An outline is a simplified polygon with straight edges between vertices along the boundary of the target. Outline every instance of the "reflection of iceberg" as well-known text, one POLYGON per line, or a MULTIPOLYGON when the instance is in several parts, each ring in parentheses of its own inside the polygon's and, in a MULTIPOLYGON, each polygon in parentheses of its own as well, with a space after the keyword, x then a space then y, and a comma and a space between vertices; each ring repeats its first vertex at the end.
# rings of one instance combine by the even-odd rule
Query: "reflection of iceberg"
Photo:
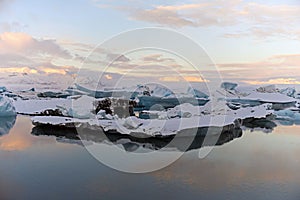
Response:
MULTIPOLYGON (((73 144, 82 145, 82 143, 87 144, 92 144, 89 142, 100 143, 104 143, 106 144, 111 143, 114 145, 122 145, 125 151, 134 152, 141 148, 153 150, 157 150, 165 147, 170 150, 185 151, 202 148, 205 138, 203 133, 207 132, 209 128, 200 128, 196 131, 197 133, 193 139, 187 135, 192 135, 188 132, 193 132, 194 135, 194 130, 186 130, 180 133, 184 136, 174 139, 174 136, 170 136, 165 138, 156 138, 152 137, 144 138, 140 138, 129 135, 125 135, 117 133, 105 133, 100 130, 94 130, 84 129, 80 130, 80 138, 77 134, 77 129, 73 127, 63 128, 58 126, 44 125, 42 126, 37 126, 32 129, 32 135, 44 135, 53 136, 57 137, 58 142, 66 142, 73 144), (191 144, 187 146, 186 144, 191 144)), ((238 128, 230 127, 232 128, 224 128, 216 131, 222 131, 221 135, 212 135, 206 136, 211 138, 215 137, 219 137, 217 138, 208 140, 214 143, 208 143, 206 142, 205 146, 217 146, 222 145, 242 136, 242 129, 238 128)))
MULTIPOLYGON (((115 145, 121 145, 127 151, 136 151, 140 148, 155 150, 167 147, 167 149, 183 151, 187 151, 201 148, 204 144, 204 139, 208 138, 204 145, 209 146, 222 145, 242 136, 242 129, 235 126, 190 128, 179 131, 178 136, 172 135, 164 137, 137 137, 132 134, 122 134, 116 131, 105 131, 101 128, 97 129, 92 129, 87 126, 79 126, 78 122, 73 124, 67 124, 67 126, 61 126, 58 124, 54 125, 48 124, 36 124, 32 131, 32 134, 37 135, 48 135, 55 136, 59 138, 65 138, 78 141, 81 139, 84 142, 105 143, 109 142, 115 145), (209 135, 206 134, 210 131, 209 135), (211 141, 211 143, 207 142, 207 141, 211 141), (190 144, 187 147, 186 144, 190 144)), ((265 118, 258 119, 256 118, 248 118, 240 122, 243 129, 262 129, 266 131, 271 132, 276 125, 275 123, 265 118)), ((69 141, 68 143, 80 144, 77 142, 73 142, 69 141)), ((56 141, 61 141, 60 139, 56 141)))
POLYGON ((4 135, 8 133, 9 133, 10 129, 14 126, 16 120, 16 116, 12 116, 8 117, 0 117, 0 136, 4 135))

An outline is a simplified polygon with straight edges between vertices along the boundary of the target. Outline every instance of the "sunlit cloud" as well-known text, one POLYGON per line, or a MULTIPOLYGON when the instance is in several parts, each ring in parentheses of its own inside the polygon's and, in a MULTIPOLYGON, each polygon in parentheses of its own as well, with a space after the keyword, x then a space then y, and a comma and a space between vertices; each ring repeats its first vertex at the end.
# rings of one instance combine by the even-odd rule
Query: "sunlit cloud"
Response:
POLYGON ((111 5, 104 8, 114 8, 127 13, 130 19, 152 23, 165 26, 176 27, 184 27, 188 26, 195 27, 208 27, 212 26, 217 27, 231 27, 231 30, 224 34, 225 37, 242 37, 246 36, 263 38, 271 36, 278 37, 287 37, 291 39, 299 39, 300 35, 300 28, 299 24, 300 12, 300 7, 297 5, 290 5, 286 4, 278 5, 269 5, 261 3, 257 3, 240 0, 229 0, 227 1, 217 0, 195 3, 168 4, 156 5, 144 3, 143 6, 139 4, 116 6, 110 2, 106 3, 111 5), (234 30, 233 26, 240 26, 234 30))
POLYGON ((109 80, 113 79, 113 77, 111 75, 107 74, 106 73, 105 78, 109 80))
POLYGON ((20 73, 35 74, 39 72, 35 69, 34 69, 27 67, 12 67, 8 68, 0 68, 0 73, 20 73))
POLYGON ((200 77, 194 76, 167 76, 159 78, 160 81, 167 82, 180 82, 184 81, 189 82, 209 82, 209 80, 204 79, 200 77))
POLYGON ((71 54, 66 50, 61 47, 55 40, 47 39, 36 39, 29 35, 25 33, 19 32, 5 32, 1 34, 0 35, 0 53, 2 54, 6 54, 11 53, 25 55, 30 56, 43 55, 56 56, 64 58, 72 58, 71 54))
POLYGON ((244 63, 231 63, 217 64, 219 70, 222 76, 229 80, 238 79, 242 81, 254 81, 251 83, 259 82, 263 82, 270 81, 266 78, 276 80, 276 82, 289 82, 293 81, 288 79, 291 78, 300 77, 299 65, 300 67, 300 54, 292 54, 290 55, 276 55, 261 61, 244 63), (285 80, 280 80, 283 78, 285 80))
POLYGON ((272 84, 280 84, 285 85, 283 84, 289 85, 296 84, 300 84, 300 81, 299 81, 294 78, 279 78, 275 79, 271 79, 266 81, 254 81, 256 80, 243 81, 246 83, 255 85, 272 84))

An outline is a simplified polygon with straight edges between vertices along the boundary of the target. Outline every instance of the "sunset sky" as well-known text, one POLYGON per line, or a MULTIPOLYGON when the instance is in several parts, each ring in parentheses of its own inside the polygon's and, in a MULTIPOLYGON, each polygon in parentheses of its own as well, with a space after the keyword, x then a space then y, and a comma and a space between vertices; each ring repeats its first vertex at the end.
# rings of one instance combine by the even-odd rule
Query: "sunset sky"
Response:
MULTIPOLYGON (((106 40, 122 32, 134 29, 148 27, 159 27, 173 30, 190 38, 203 47, 220 71, 224 79, 251 84, 300 84, 300 0, 279 0, 265 1, 232 0, 164 1, 158 0, 152 1, 128 0, 124 1, 110 0, 41 1, 27 0, 0 0, 0 73, 5 74, 13 73, 44 74, 74 74, 91 50, 106 40)), ((138 66, 143 65, 143 72, 147 77, 155 67, 168 68, 178 68, 184 79, 190 81, 205 81, 187 73, 187 66, 177 58, 165 53, 148 51, 136 55, 122 55, 118 64, 113 66, 112 73, 123 73, 127 66, 138 66)), ((105 59, 118 55, 123 52, 104 49, 98 52, 101 62, 89 61, 92 69, 98 65, 105 65, 105 59)), ((180 81, 164 74, 163 80, 180 81)), ((190 54, 197 56, 197 52, 191 50, 190 54)), ((113 78, 107 75, 107 79, 113 78)))

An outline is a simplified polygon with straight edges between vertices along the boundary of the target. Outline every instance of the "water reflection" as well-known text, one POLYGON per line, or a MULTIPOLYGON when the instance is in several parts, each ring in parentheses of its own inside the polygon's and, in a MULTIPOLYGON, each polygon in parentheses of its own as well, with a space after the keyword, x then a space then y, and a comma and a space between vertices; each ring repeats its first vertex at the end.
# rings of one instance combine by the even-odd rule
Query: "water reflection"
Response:
POLYGON ((39 138, 30 134, 31 130, 32 130, 32 126, 30 118, 22 116, 17 116, 19 117, 0 118, 0 129, 2 137, 0 137, 0 150, 9 151, 22 151, 31 147, 35 144, 46 144, 55 142, 56 141, 49 137, 43 138, 39 138))
POLYGON ((16 116, 11 116, 9 117, 0 117, 0 136, 4 135, 9 133, 10 130, 14 125, 16 121, 16 116))
MULTIPOLYGON (((9 134, 0 137, 0 172, 0 180, 3 180, 0 189, 0 199, 41 199, 46 196, 52 199, 64 199, 67 195, 72 199, 99 199, 100 195, 102 199, 159 199, 163 198, 172 199, 229 199, 238 200, 243 199, 248 200, 257 199, 299 199, 300 176, 299 171, 300 161, 299 157, 300 151, 300 126, 277 126, 271 134, 262 134, 252 130, 272 128, 268 122, 256 121, 256 125, 243 123, 243 133, 240 129, 222 134, 218 142, 218 146, 204 159, 198 159, 198 151, 189 151, 200 147, 201 137, 197 137, 186 153, 177 161, 168 167, 152 173, 136 175, 121 173, 104 166, 90 156, 86 150, 77 145, 82 143, 72 129, 60 129, 52 127, 32 127, 30 118, 19 116, 9 134)), ((168 140, 153 140, 141 141, 119 135, 107 134, 108 139, 99 136, 99 132, 87 132, 83 139, 90 142, 117 144, 127 151, 137 151, 141 148, 160 148, 168 143, 168 140)), ((120 157, 116 157, 121 162, 126 162, 120 157)), ((181 147, 176 145, 176 151, 181 147)))
MULTIPOLYGON (((128 135, 124 135, 116 133, 110 134, 97 131, 93 131, 89 130, 80 131, 80 138, 78 136, 75 128, 69 128, 67 129, 55 126, 49 127, 37 126, 32 129, 32 134, 40 136, 41 135, 53 136, 57 137, 57 141, 61 141, 65 143, 73 143, 81 145, 80 139, 84 142, 104 143, 108 143, 116 145, 122 145, 125 151, 132 152, 136 151, 141 148, 152 150, 157 150, 165 147, 169 144, 168 149, 180 151, 188 151, 201 148, 205 137, 198 134, 194 139, 190 146, 186 150, 185 144, 192 139, 187 136, 178 137, 173 141, 174 137, 162 138, 140 138, 132 137, 128 135)), ((217 140, 209 140, 218 142, 215 144, 206 144, 210 146, 213 145, 222 145, 242 136, 242 129, 238 128, 233 128, 227 130, 223 132, 217 140)), ((218 135, 211 135, 210 137, 218 137, 218 135)), ((206 131, 199 128, 199 132, 206 131)))
MULTIPOLYGON (((45 125, 33 127, 31 134, 38 136, 44 135, 51 136, 55 136, 58 142, 68 143, 82 145, 82 142, 103 143, 122 146, 125 151, 130 152, 137 152, 141 149, 156 150, 162 149, 168 145, 168 149, 180 151, 188 151, 201 148, 204 141, 204 136, 207 131, 207 128, 198 128, 196 131, 197 133, 190 146, 186 149, 186 145, 191 139, 188 135, 194 135, 195 130, 186 130, 179 133, 182 136, 174 138, 174 136, 163 138, 139 138, 128 135, 120 134, 116 132, 112 133, 105 133, 99 130, 93 131, 88 129, 80 130, 80 138, 76 128, 67 128, 59 126, 45 125)), ((226 127, 219 129, 215 131, 222 131, 221 135, 216 134, 208 135, 212 138, 206 141, 217 141, 216 143, 210 144, 205 144, 208 146, 219 146, 241 137, 243 133, 242 129, 244 130, 257 131, 268 133, 272 132, 277 125, 274 122, 267 119, 256 119, 253 118, 242 121, 242 128, 226 127)))

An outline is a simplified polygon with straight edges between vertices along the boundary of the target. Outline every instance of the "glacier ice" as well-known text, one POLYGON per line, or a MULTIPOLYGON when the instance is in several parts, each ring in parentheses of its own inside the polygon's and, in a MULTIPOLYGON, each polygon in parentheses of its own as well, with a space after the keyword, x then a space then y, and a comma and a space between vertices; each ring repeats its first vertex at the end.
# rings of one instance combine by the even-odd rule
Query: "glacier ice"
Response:
POLYGON ((84 119, 88 119, 92 117, 95 117, 95 114, 92 112, 96 109, 95 108, 94 104, 95 98, 88 96, 84 95, 79 98, 72 101, 72 105, 64 105, 58 106, 58 107, 63 114, 63 115, 75 118, 84 119))
POLYGON ((210 97, 206 94, 198 90, 191 87, 189 87, 187 91, 187 94, 191 94, 191 95, 196 97, 199 98, 208 98, 210 97))
POLYGON ((295 98, 296 91, 295 88, 287 87, 289 88, 287 88, 280 90, 280 93, 285 95, 291 97, 295 98))
POLYGON ((221 85, 221 89, 222 88, 226 90, 233 90, 239 85, 237 83, 225 82, 224 81, 221 85))
POLYGON ((0 117, 15 116, 16 116, 17 113, 12 101, 7 97, 2 95, 0 95, 0 117))

